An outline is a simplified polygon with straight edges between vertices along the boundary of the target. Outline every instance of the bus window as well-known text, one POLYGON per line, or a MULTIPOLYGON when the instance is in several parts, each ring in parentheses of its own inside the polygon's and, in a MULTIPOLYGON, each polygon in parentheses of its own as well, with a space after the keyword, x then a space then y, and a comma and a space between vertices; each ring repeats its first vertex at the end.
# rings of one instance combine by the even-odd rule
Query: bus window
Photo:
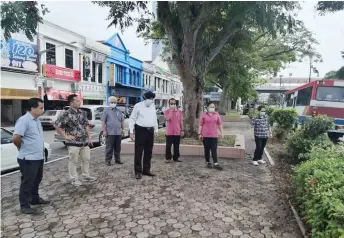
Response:
POLYGON ((293 107, 294 105, 293 104, 294 100, 292 96, 294 94, 288 94, 286 97, 286 102, 287 102, 286 106, 289 107, 293 107))
POLYGON ((296 106, 305 106, 309 105, 311 97, 313 87, 309 87, 298 91, 297 101, 296 102, 296 106))
POLYGON ((344 102, 344 87, 335 87, 321 86, 317 88, 316 100, 323 101, 342 102, 344 102))

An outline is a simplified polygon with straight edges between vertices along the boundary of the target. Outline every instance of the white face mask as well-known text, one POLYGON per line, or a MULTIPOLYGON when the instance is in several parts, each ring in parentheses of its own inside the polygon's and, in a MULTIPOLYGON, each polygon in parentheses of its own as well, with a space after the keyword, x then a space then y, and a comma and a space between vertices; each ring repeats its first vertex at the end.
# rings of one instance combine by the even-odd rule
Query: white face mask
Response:
POLYGON ((260 116, 265 116, 266 114, 266 112, 262 111, 260 112, 260 116))
POLYGON ((176 109, 176 105, 170 105, 171 110, 172 109, 176 109))
POLYGON ((153 101, 154 100, 148 99, 147 98, 144 102, 147 107, 150 107, 152 105, 153 101))
POLYGON ((118 105, 116 103, 112 104, 113 103, 110 103, 110 107, 114 108, 118 105))
POLYGON ((215 108, 208 108, 208 111, 211 112, 215 112, 215 108))

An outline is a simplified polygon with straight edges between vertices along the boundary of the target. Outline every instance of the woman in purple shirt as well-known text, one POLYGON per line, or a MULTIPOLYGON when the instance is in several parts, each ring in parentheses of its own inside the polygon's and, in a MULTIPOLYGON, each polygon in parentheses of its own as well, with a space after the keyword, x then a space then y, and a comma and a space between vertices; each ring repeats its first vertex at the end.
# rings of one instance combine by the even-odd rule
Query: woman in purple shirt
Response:
POLYGON ((222 170, 223 168, 218 164, 217 155, 218 133, 217 129, 219 129, 221 133, 221 138, 224 138, 222 123, 220 116, 215 110, 215 103, 209 103, 208 105, 207 112, 203 113, 200 119, 199 124, 199 129, 198 133, 199 135, 199 139, 203 140, 204 150, 207 167, 210 168, 214 167, 215 169, 222 170), (213 167, 210 161, 210 151, 211 151, 214 164, 213 167))

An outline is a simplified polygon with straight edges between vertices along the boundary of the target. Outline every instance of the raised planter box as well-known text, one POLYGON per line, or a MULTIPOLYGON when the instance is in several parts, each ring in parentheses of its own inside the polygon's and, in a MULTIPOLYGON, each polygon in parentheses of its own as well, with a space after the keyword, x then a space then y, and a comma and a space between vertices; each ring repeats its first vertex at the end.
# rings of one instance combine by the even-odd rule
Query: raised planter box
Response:
MULTIPOLYGON (((218 157, 224 158, 245 159, 245 139, 243 135, 236 135, 236 138, 234 147, 230 147, 218 146, 218 157)), ((190 145, 180 144, 180 152, 181 156, 204 156, 204 147, 200 145, 190 145)), ((130 138, 122 140, 121 148, 121 154, 134 154, 134 142, 130 138)), ((153 155, 165 155, 165 144, 159 144, 155 143, 153 149, 153 155)))

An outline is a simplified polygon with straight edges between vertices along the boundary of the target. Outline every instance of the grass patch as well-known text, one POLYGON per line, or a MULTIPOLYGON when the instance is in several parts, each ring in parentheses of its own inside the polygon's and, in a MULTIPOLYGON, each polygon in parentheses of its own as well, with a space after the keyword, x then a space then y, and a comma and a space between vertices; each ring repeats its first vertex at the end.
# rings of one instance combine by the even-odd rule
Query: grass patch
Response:
POLYGON ((236 112, 228 112, 228 114, 227 112, 225 116, 224 114, 224 117, 229 118, 240 118, 240 113, 236 112))
MULTIPOLYGON (((233 147, 234 147, 236 136, 234 135, 228 135, 230 136, 225 136, 223 140, 219 138, 218 142, 218 146, 233 147)), ((200 140, 193 138, 182 138, 180 144, 189 145, 203 145, 203 144, 202 140, 200 140)), ((166 138, 164 133, 159 133, 157 137, 155 139, 155 143, 161 144, 165 144, 166 142, 166 138)))

